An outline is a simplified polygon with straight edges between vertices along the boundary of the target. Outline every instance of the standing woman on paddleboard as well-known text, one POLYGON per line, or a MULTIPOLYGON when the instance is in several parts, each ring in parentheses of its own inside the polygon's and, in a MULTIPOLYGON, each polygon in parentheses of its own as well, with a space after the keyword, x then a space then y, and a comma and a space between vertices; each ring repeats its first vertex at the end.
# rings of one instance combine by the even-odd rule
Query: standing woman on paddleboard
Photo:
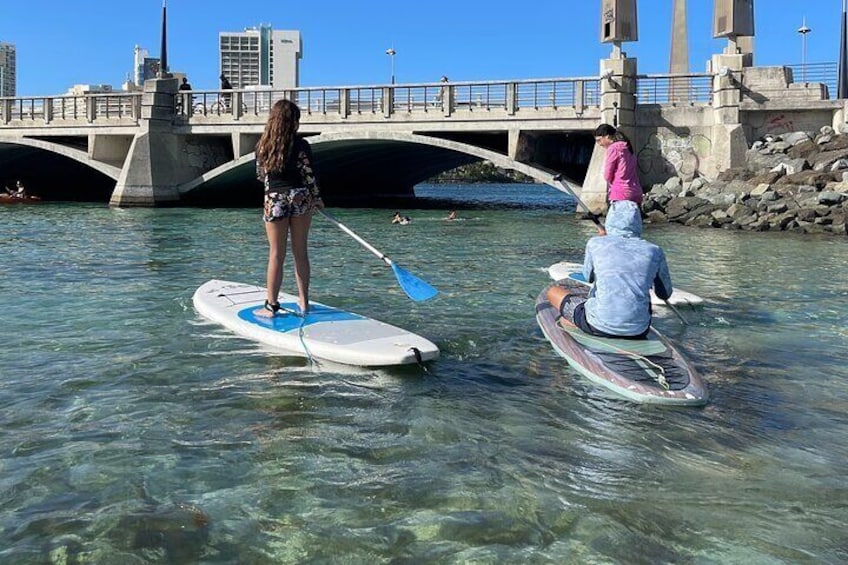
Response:
POLYGON ((297 136, 299 126, 300 110, 293 102, 284 99, 276 102, 272 108, 262 135, 256 147, 256 160, 257 178, 263 182, 265 191, 263 219, 269 244, 269 254, 267 268, 267 297, 261 314, 271 317, 281 309, 277 298, 281 288, 288 235, 291 231, 291 247, 295 265, 295 273, 299 297, 298 302, 301 315, 305 315, 308 310, 311 272, 307 246, 313 210, 324 208, 315 174, 311 149, 307 141, 297 136))
POLYGON ((643 197, 643 191, 638 176, 638 163, 631 144, 628 138, 614 127, 607 124, 602 124, 594 130, 593 134, 597 144, 606 150, 604 169, 604 175, 607 185, 607 199, 609 203, 609 209, 619 206, 635 207, 639 210, 643 197))

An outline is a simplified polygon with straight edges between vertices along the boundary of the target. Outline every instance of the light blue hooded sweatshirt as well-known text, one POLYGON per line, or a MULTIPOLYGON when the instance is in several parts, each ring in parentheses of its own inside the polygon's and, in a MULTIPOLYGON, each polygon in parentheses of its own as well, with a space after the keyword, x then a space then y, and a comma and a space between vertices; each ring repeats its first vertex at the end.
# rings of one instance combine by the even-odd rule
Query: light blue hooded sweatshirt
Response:
POLYGON ((610 208, 604 225, 608 235, 593 237, 587 242, 583 268, 584 278, 594 284, 585 305, 586 319, 592 327, 607 334, 623 336, 636 336, 646 331, 651 321, 649 289, 653 286, 658 298, 668 299, 673 290, 669 271, 664 253, 660 247, 640 238, 642 231, 642 223, 638 205, 628 202, 620 202, 610 208))

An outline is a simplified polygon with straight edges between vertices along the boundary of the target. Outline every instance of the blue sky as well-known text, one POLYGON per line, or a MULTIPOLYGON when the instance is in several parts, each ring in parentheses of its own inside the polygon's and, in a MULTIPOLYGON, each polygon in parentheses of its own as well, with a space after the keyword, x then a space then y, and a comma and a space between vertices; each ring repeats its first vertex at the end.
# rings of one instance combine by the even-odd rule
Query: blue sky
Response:
MULTIPOLYGON (((302 33, 304 52, 301 67, 301 86, 388 84, 392 66, 385 49, 394 46, 396 82, 435 82, 444 74, 453 81, 588 76, 598 73, 598 60, 608 54, 611 47, 599 43, 600 0, 535 0, 525 3, 501 0, 348 1, 278 2, 271 0, 169 0, 168 5, 168 60, 172 71, 186 72, 195 89, 218 88, 217 32, 238 31, 266 22, 276 29, 296 29, 302 33)), ((148 48, 152 56, 159 55, 161 4, 159 0, 112 1, 98 0, 43 0, 32 3, 16 0, 0 0, 0 40, 17 44, 18 96, 30 96, 63 93, 73 84, 83 83, 120 85, 131 68, 134 44, 148 48)), ((842 0, 756 0, 756 65, 799 64, 803 55, 801 37, 797 32, 804 17, 812 31, 807 37, 807 62, 837 61, 842 0)), ((629 56, 638 58, 640 73, 667 73, 672 0, 638 0, 640 41, 624 46, 629 56)), ((691 71, 702 72, 711 54, 721 51, 726 41, 711 39, 712 0, 688 0, 691 71)))

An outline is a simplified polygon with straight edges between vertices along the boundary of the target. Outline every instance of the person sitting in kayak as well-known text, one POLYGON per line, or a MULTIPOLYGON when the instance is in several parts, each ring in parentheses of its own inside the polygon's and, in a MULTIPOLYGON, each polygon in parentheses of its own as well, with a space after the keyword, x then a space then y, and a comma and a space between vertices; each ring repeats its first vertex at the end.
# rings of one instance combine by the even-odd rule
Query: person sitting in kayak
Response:
POLYGON ((548 301, 559 310, 562 316, 591 336, 642 339, 647 336, 651 322, 650 289, 652 285, 657 296, 662 299, 668 299, 673 291, 671 279, 664 252, 660 247, 641 238, 642 222, 638 207, 612 207, 608 213, 605 224, 607 235, 593 237, 586 243, 583 276, 593 285, 587 296, 559 286, 552 286, 548 293, 548 301))

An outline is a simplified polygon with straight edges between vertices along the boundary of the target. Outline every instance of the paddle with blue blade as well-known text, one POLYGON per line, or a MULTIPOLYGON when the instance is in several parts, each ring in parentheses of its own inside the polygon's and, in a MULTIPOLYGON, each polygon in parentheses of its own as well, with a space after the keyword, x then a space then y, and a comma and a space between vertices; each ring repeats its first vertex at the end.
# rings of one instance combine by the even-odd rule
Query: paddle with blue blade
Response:
POLYGON ((318 210, 326 219, 349 235, 364 247, 383 261, 392 269, 400 286, 410 299, 417 301, 425 301, 432 298, 438 294, 438 290, 425 281, 415 276, 399 266, 386 256, 358 235, 327 212, 323 210, 318 210))

